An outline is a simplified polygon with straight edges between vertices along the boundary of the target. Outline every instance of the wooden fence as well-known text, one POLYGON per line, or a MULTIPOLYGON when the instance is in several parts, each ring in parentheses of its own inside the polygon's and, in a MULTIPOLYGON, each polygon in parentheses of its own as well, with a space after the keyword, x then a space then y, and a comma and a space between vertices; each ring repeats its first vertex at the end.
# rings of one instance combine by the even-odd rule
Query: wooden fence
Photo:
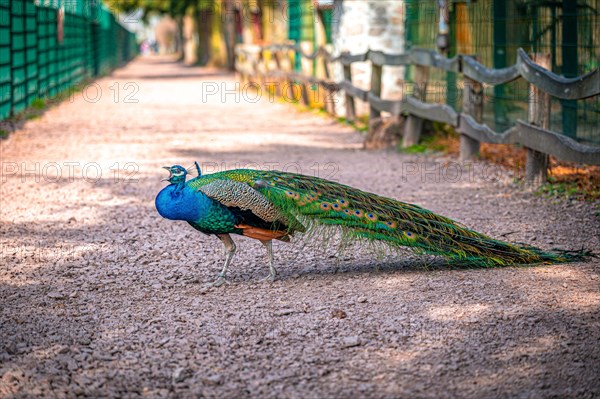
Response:
MULTIPOLYGON (((600 68, 577 78, 564 78, 543 67, 548 65, 548 56, 535 55, 533 60, 519 48, 516 65, 501 69, 490 69, 479 63, 474 56, 458 55, 452 58, 447 58, 432 50, 415 49, 403 54, 389 54, 379 51, 370 51, 360 54, 345 53, 335 56, 322 47, 311 53, 304 52, 297 44, 246 45, 242 44, 236 47, 236 70, 244 81, 251 81, 267 85, 271 83, 283 83, 276 86, 277 94, 295 99, 293 88, 300 88, 300 99, 308 106, 310 102, 307 85, 319 85, 327 94, 343 90, 346 101, 346 118, 352 122, 355 118, 355 98, 369 103, 369 118, 377 118, 385 111, 396 117, 402 114, 407 115, 404 131, 403 142, 404 147, 418 143, 423 119, 446 123, 454 127, 460 134, 460 160, 472 160, 478 155, 480 143, 519 144, 527 148, 526 181, 534 186, 546 182, 548 154, 561 160, 586 164, 600 165, 600 147, 583 144, 564 135, 550 130, 550 97, 568 100, 577 100, 600 95, 600 68), (527 121, 517 120, 514 126, 503 132, 496 132, 482 122, 483 106, 483 84, 493 86, 507 83, 521 78, 525 79, 530 86, 529 117, 527 121), (450 105, 426 102, 426 88, 430 67, 462 74, 464 79, 463 110, 459 114, 450 105), (381 98, 383 66, 402 66, 411 65, 415 67, 413 95, 401 100, 386 100, 381 98), (351 63, 370 61, 372 66, 370 90, 364 90, 352 85, 351 63), (322 62, 325 78, 318 78, 304 75, 293 70, 295 54, 307 59, 322 62), (337 83, 329 77, 330 65, 335 62, 343 64, 344 78, 337 83)), ((334 114, 333 104, 325 101, 324 108, 334 114)))

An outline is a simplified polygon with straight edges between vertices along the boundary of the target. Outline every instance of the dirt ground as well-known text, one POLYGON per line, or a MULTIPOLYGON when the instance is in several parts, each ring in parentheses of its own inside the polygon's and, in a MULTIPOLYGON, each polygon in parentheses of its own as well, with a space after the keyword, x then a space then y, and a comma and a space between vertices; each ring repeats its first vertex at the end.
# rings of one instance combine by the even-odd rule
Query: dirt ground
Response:
POLYGON ((334 240, 296 240, 274 245, 280 278, 272 284, 260 281, 268 272, 261 244, 241 237, 226 286, 206 291, 204 285, 215 278, 224 257, 218 239, 200 234, 186 224, 163 220, 152 203, 166 176, 162 165, 202 163, 205 174, 222 168, 267 167, 322 176, 428 208, 495 237, 548 248, 600 249, 598 204, 543 198, 514 185, 511 173, 488 164, 460 165, 450 158, 421 157, 386 151, 363 152, 360 134, 325 117, 297 109, 244 89, 236 96, 233 76, 216 70, 184 67, 160 58, 140 59, 50 110, 2 141, 0 308, 0 397, 29 397, 302 398, 555 398, 600 397, 600 260, 563 265, 469 270, 450 267, 440 260, 404 253, 380 254, 359 243, 340 252, 334 240))

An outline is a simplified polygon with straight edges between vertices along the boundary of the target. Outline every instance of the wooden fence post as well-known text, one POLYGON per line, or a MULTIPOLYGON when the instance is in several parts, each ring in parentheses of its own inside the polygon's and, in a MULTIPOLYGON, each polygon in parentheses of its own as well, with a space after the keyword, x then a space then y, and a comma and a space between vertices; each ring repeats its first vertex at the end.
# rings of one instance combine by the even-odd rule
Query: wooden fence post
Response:
POLYGON ((244 45, 243 50, 243 52, 240 52, 239 57, 241 57, 241 62, 244 68, 243 72, 242 73, 242 85, 248 84, 251 78, 250 74, 254 73, 254 67, 249 56, 246 52, 246 49, 244 45))
POLYGON ((255 76, 253 80, 257 85, 261 87, 261 91, 262 89, 264 76, 262 72, 264 68, 263 57, 262 46, 257 52, 255 56, 256 56, 255 65, 255 76))
MULTIPOLYGON (((382 79, 382 66, 372 64, 371 72, 371 76, 370 93, 378 97, 381 97, 382 79)), ((381 115, 379 111, 370 104, 370 114, 369 118, 370 126, 372 126, 371 122, 376 118, 379 118, 381 115)))
POLYGON ((240 81, 243 86, 244 76, 244 75, 242 71, 243 68, 241 66, 242 64, 241 51, 239 51, 239 46, 237 51, 234 54, 234 68, 236 79, 240 81))
MULTIPOLYGON (((329 74, 328 63, 326 55, 327 51, 326 46, 327 42, 327 38, 325 26, 328 24, 325 21, 324 14, 322 9, 317 8, 314 13, 315 20, 314 25, 314 40, 316 45, 317 57, 315 64, 315 71, 314 76, 317 78, 329 81, 329 74), (321 57, 321 62, 319 62, 319 57, 321 57)), ((335 115, 334 103, 330 101, 331 92, 328 86, 317 84, 316 87, 316 96, 313 97, 316 103, 320 104, 323 99, 323 107, 324 111, 335 115)))
MULTIPOLYGON (((301 59, 301 71, 304 76, 312 76, 314 68, 313 67, 313 60, 307 57, 305 60, 301 53, 311 54, 313 47, 312 42, 302 41, 300 44, 300 52, 299 52, 301 59)), ((309 81, 301 81, 302 99, 305 106, 310 107, 311 104, 307 85, 308 86, 312 86, 309 81)))
MULTIPOLYGON (((420 117, 410 114, 407 118, 404 131, 402 146, 404 148, 417 144, 419 141, 422 130, 423 121, 420 117)), ((413 97, 421 101, 425 101, 426 99, 427 83, 429 75, 429 67, 419 65, 415 65, 415 75, 413 93, 413 97)))
MULTIPOLYGON (((529 84, 530 91, 529 104, 529 122, 544 129, 550 129, 550 118, 551 96, 547 93, 532 84, 529 84)), ((549 159, 548 155, 526 147, 527 154, 526 165, 526 177, 525 175, 526 184, 532 188, 536 188, 547 182, 547 176, 549 159)), ((546 69, 550 69, 550 54, 533 54, 533 61, 546 69)))
MULTIPOLYGON (((325 96, 323 100, 323 104, 324 110, 332 115, 335 115, 335 110, 334 103, 332 99, 332 91, 327 87, 325 87, 324 92, 325 92, 325 96)), ((322 63, 324 74, 324 78, 328 81, 330 80, 329 63, 325 54, 327 51, 324 45, 320 48, 323 50, 320 55, 322 59, 322 63)))
POLYGON ((286 79, 289 98, 292 102, 298 102, 300 98, 296 98, 294 89, 295 81, 293 78, 294 71, 295 69, 294 65, 295 59, 295 50, 287 48, 286 52, 287 58, 287 70, 286 79))
POLYGON ((282 70, 282 62, 281 51, 278 47, 271 52, 274 58, 276 71, 275 72, 274 82, 275 84, 274 92, 277 97, 281 97, 282 95, 281 87, 283 83, 283 80, 281 76, 282 70))
MULTIPOLYGON (((356 114, 355 107, 354 97, 347 92, 349 91, 345 91, 345 103, 346 119, 351 122, 354 122, 356 118, 356 114)), ((351 64, 343 65, 344 80, 348 81, 351 85, 352 81, 351 64)))
MULTIPOLYGON (((463 103, 463 112, 473 118, 478 123, 482 123, 483 117, 483 86, 481 83, 464 76, 463 103)), ((460 161, 464 161, 473 160, 479 157, 480 147, 480 142, 464 134, 460 134, 460 153, 459 157, 460 161)))
POLYGON ((308 83, 304 82, 300 82, 301 93, 302 101, 305 106, 310 107, 310 100, 307 85, 308 83))

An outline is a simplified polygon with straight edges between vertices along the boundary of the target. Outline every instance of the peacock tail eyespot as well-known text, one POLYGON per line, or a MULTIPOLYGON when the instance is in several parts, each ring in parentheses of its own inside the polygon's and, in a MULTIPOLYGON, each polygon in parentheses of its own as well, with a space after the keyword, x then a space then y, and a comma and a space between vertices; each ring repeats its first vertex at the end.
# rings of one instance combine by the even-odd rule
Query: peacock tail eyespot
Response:
POLYGON ((363 216, 364 212, 360 210, 354 210, 353 213, 354 216, 359 217, 359 218, 363 216))
POLYGON ((409 231, 405 231, 404 234, 404 236, 410 240, 412 240, 416 239, 416 235, 413 233, 409 231))
POLYGON ((295 193, 294 198, 297 200, 301 199, 300 198, 300 194, 299 193, 295 193))
POLYGON ((367 219, 368 219, 372 221, 376 221, 377 219, 377 215, 376 215, 372 213, 369 213, 366 215, 367 219))
POLYGON ((344 213, 346 214, 350 214, 350 210, 348 209, 344 209, 344 213))
POLYGON ((295 198, 296 194, 293 191, 289 190, 287 191, 286 192, 286 196, 290 198, 295 198))
POLYGON ((339 210, 340 206, 339 204, 335 203, 331 206, 336 210, 339 210))
POLYGON ((347 207, 349 204, 349 202, 345 199, 338 199, 337 202, 343 207, 347 207))
POLYGON ((395 228, 397 227, 397 223, 393 221, 389 221, 385 222, 386 225, 391 228, 395 228))
POLYGON ((320 206, 321 208, 321 209, 325 210, 329 210, 331 208, 331 204, 327 202, 323 202, 323 204, 322 202, 320 206))

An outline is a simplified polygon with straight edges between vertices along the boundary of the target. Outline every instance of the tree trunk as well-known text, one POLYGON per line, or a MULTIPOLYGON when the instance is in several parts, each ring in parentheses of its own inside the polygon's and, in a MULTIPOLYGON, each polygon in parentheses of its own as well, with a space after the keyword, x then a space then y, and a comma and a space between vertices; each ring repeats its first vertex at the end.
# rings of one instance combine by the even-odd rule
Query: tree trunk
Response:
POLYGON ((195 25, 198 38, 198 43, 196 49, 196 55, 197 53, 196 62, 200 65, 206 65, 210 58, 210 43, 212 19, 211 14, 212 10, 208 9, 200 9, 199 5, 194 5, 194 13, 195 25))
POLYGON ((175 17, 176 25, 175 50, 178 55, 178 61, 183 61, 184 57, 184 49, 183 26, 183 15, 179 15, 175 17))
POLYGON ((235 68, 235 44, 236 39, 235 24, 235 10, 233 2, 230 0, 223 0, 222 10, 224 19, 224 30, 223 28, 225 46, 226 52, 226 68, 233 71, 235 68))

